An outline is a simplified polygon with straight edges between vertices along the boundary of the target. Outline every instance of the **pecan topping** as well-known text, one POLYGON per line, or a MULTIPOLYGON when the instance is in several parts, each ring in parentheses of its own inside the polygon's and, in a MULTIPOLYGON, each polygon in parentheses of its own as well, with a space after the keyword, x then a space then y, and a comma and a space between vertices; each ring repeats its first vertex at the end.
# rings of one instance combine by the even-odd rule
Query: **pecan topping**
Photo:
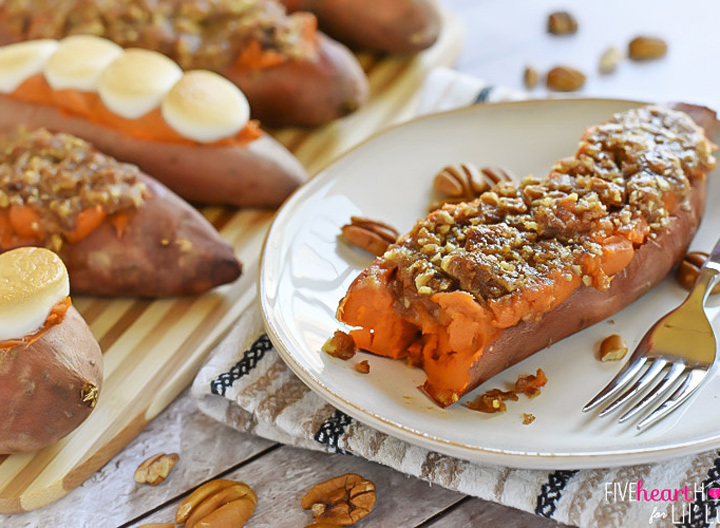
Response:
MULTIPOLYGON (((695 251, 685 255, 676 272, 676 279, 681 286, 688 290, 692 288, 699 274, 700 269, 708 258, 709 254, 705 252, 695 251)), ((720 283, 713 288, 712 294, 720 293, 720 283)))
POLYGON ((342 331, 335 331, 334 335, 326 341, 321 350, 333 357, 344 360, 351 359, 357 351, 357 347, 351 336, 342 331))
POLYGON ((548 18, 548 32, 552 34, 559 35, 573 34, 577 32, 578 28, 578 25, 576 20, 572 14, 566 11, 558 11, 550 14, 548 18))
POLYGON ((657 59, 663 57, 667 52, 667 45, 664 40, 656 37, 638 36, 629 43, 628 52, 631 59, 639 61, 657 59))
POLYGON ((546 82, 547 86, 550 90, 567 92, 579 90, 585 84, 586 76, 580 71, 568 66, 558 66, 549 71, 547 75, 546 82))
POLYGON ((392 243, 394 243, 399 235, 397 230, 387 224, 374 220, 352 216, 350 224, 344 225, 341 229, 343 238, 351 244, 377 256, 382 255, 392 243))
POLYGON ((522 420, 523 425, 527 425, 532 423, 535 419, 535 416, 531 414, 523 413, 522 414, 523 422, 522 420))
POLYGON ((325 523, 329 525, 344 526, 350 526, 368 515, 372 510, 376 501, 375 485, 370 481, 357 474, 349 473, 318 484, 308 491, 302 500, 302 509, 311 510, 315 518, 315 526, 325 523))
POLYGON ((175 453, 168 454, 164 453, 160 453, 143 461, 136 470, 134 476, 135 483, 144 484, 148 484, 155 487, 165 480, 176 464, 179 460, 179 455, 175 453))
POLYGON ((619 334, 614 334, 607 337, 601 342, 599 352, 599 357, 601 361, 614 361, 623 359, 627 353, 628 347, 623 338, 619 334))
POLYGON ((176 524, 185 523, 185 528, 193 528, 193 526, 231 526, 235 528, 241 528, 250 518, 254 512, 257 501, 257 497, 254 491, 245 483, 231 480, 217 479, 202 485, 182 501, 178 508, 176 515, 176 524))

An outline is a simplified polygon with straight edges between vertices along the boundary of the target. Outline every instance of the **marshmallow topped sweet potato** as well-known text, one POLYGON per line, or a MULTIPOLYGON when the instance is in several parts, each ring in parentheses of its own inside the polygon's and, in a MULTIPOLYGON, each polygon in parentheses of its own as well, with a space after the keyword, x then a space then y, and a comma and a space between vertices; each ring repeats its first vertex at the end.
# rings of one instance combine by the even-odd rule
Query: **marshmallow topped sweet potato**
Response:
POLYGON ((586 129, 575 156, 558 161, 546 177, 527 177, 518 184, 502 182, 473 202, 447 205, 417 223, 353 282, 338 309, 338 319, 357 328, 351 334, 358 347, 383 356, 406 359, 423 368, 428 376, 423 388, 440 406, 447 406, 495 374, 535 352, 618 311, 658 283, 685 252, 704 211, 706 176, 715 165, 710 140, 715 114, 707 109, 685 106, 689 114, 664 107, 646 107, 618 114, 605 123, 586 129))
POLYGON ((69 296, 68 272, 59 257, 47 249, 25 247, 0 254, 0 454, 32 451, 53 443, 79 426, 87 417, 95 406, 102 384, 102 355, 98 344, 84 321, 72 305, 69 296))

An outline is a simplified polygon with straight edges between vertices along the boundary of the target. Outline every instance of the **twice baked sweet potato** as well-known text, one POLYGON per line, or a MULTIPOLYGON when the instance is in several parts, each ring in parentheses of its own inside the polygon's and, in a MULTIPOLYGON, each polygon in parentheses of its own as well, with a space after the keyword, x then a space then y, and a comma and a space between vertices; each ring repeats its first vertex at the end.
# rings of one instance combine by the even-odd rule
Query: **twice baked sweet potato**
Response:
POLYGON ((0 138, 0 251, 22 246, 45 246, 58 253, 68 267, 72 291, 78 294, 113 296, 161 297, 200 293, 235 280, 242 271, 232 249, 201 214, 168 189, 141 172, 134 166, 120 163, 96 150, 83 140, 67 134, 53 134, 40 128, 34 131, 21 130, 0 138))
POLYGON ((171 58, 185 70, 201 69, 214 71, 236 82, 247 96, 254 116, 272 126, 291 125, 315 126, 345 115, 359 107, 367 97, 367 81, 355 57, 343 46, 318 33, 316 18, 308 13, 286 14, 284 8, 274 0, 254 0, 247 2, 220 0, 209 2, 198 0, 160 0, 150 3, 140 0, 117 2, 97 2, 90 0, 6 0, 0 4, 0 44, 45 38, 59 39, 71 35, 87 34, 108 38, 124 48, 141 48, 159 52, 171 58))
MULTIPOLYGON (((472 202, 444 206, 421 221, 353 282, 338 309, 338 319, 359 328, 351 333, 359 348, 393 358, 405 357, 425 370, 428 377, 423 389, 441 406, 447 406, 495 374, 535 352, 620 310, 661 281, 684 253, 700 221, 705 203, 706 176, 716 163, 711 153, 714 147, 698 125, 685 113, 660 107, 647 107, 615 115, 609 122, 588 128, 574 157, 559 161, 546 178, 527 177, 518 185, 502 182, 472 202)), ((707 109, 685 106, 711 137, 715 114, 707 109)))
POLYGON ((4 318, 0 325, 0 440, 0 454, 33 451, 46 446, 65 436, 80 425, 93 410, 102 386, 102 355, 98 344, 85 322, 71 304, 67 296, 68 276, 60 259, 50 251, 39 248, 22 248, 0 255, 0 312, 4 318))
POLYGON ((434 0, 281 0, 290 12, 301 11, 309 11, 317 16, 321 29, 334 38, 352 47, 394 54, 401 54, 418 52, 432 45, 437 39, 440 29, 440 17, 437 4, 434 0))

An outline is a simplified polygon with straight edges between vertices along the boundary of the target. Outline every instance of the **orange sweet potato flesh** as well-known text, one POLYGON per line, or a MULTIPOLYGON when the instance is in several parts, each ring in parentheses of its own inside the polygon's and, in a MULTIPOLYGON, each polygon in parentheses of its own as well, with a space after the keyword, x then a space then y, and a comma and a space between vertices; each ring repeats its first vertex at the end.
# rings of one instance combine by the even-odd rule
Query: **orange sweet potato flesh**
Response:
POLYGON ((59 440, 75 429, 89 416, 94 406, 94 398, 89 391, 92 386, 99 392, 102 385, 102 355, 98 344, 85 322, 74 307, 70 306, 61 322, 50 327, 29 344, 0 349, 0 453, 17 453, 37 450, 59 440))
MULTIPOLYGON (((362 273, 350 287, 338 310, 338 319, 360 329, 350 332, 359 347, 381 355, 396 358, 408 357, 413 364, 421 364, 427 375, 424 391, 441 406, 449 405, 494 375, 551 344, 603 319, 627 306, 661 281, 684 254, 699 224, 705 206, 706 178, 690 178, 689 208, 677 207, 670 216, 668 225, 657 232, 654 241, 634 245, 631 241, 640 235, 633 233, 612 236, 601 241, 602 255, 597 273, 612 276, 608 290, 585 287, 575 275, 572 281, 563 281, 557 276, 549 283, 533 289, 520 290, 490 302, 478 303, 470 293, 459 291, 434 293, 428 300, 416 303, 404 316, 398 315, 397 304, 403 302, 397 281, 392 281, 395 270, 383 267, 381 259, 362 273), (540 317, 526 317, 532 313, 539 313, 540 317)), ((716 117, 712 111, 698 107, 682 106, 711 138, 716 117)))

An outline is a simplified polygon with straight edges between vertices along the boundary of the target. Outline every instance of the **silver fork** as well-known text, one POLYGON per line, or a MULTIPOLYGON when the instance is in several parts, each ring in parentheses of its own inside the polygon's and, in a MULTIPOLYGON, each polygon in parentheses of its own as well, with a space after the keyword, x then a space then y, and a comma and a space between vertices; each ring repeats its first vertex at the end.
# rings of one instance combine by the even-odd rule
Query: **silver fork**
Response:
POLYGON ((646 395, 619 418, 620 424, 655 403, 673 386, 678 387, 648 415, 637 424, 637 429, 641 430, 666 416, 687 400, 699 387, 706 378, 709 370, 715 362, 717 351, 715 334, 704 310, 705 302, 716 283, 720 280, 720 239, 702 268, 694 285, 687 298, 680 306, 663 317, 647 332, 626 364, 610 382, 582 410, 587 412, 617 396, 598 416, 604 416, 621 406, 649 387, 646 395))

